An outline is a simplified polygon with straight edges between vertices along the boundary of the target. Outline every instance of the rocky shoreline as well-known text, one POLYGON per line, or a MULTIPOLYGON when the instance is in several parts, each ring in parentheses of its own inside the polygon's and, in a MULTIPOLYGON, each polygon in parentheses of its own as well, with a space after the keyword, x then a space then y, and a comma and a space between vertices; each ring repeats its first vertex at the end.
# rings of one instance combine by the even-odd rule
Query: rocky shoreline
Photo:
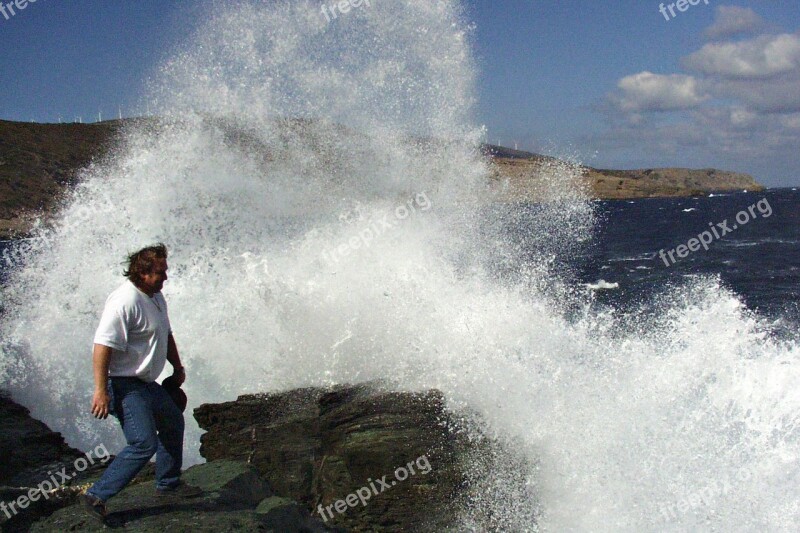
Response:
MULTIPOLYGON (((146 119, 122 119, 90 124, 43 124, 0 121, 0 239, 9 239, 26 235, 41 215, 45 220, 76 182, 79 171, 95 161, 100 160, 112 151, 121 129, 146 119)), ((581 167, 577 178, 589 196, 599 199, 617 199, 694 196, 720 191, 759 191, 764 189, 753 177, 745 174, 709 169, 695 170, 674 168, 630 170, 606 170, 581 167)), ((542 174, 564 163, 552 158, 487 144, 483 150, 493 161, 491 184, 496 187, 502 187, 507 201, 539 201, 543 196, 542 189, 550 184, 541 178, 542 174)))
POLYGON ((766 189, 748 174, 714 169, 658 168, 627 170, 615 170, 578 167, 557 159, 530 153, 517 151, 497 146, 487 146, 486 151, 493 159, 494 169, 492 177, 495 184, 503 183, 507 201, 537 201, 551 195, 546 189, 554 184, 543 178, 543 174, 577 174, 578 183, 591 198, 602 200, 624 200, 646 198, 696 197, 718 192, 745 191, 756 192, 766 189))
MULTIPOLYGON (((533 466, 477 431, 447 409, 443 395, 434 390, 417 393, 390 391, 375 382, 361 385, 298 389, 281 393, 240 396, 235 402, 201 405, 193 414, 206 433, 202 437, 201 454, 208 462, 187 469, 183 479, 206 490, 201 499, 167 502, 153 493, 153 468, 147 468, 131 485, 109 503, 111 524, 135 531, 164 531, 177 523, 196 531, 270 530, 283 532, 362 531, 448 531, 467 521, 482 530, 503 529, 505 518, 489 495, 501 489, 508 499, 523 497, 534 502, 526 475, 533 466)), ((48 470, 73 463, 82 453, 65 445, 61 437, 30 417, 26 410, 5 397, 0 405, 0 448, 9 459, 10 471, 0 471, 0 496, 5 503, 31 494, 48 470)), ((101 529, 76 503, 77 496, 100 475, 104 467, 98 464, 42 499, 10 517, 0 514, 2 531, 92 531, 101 529)), ((536 514, 525 518, 527 524, 535 523, 536 514)))

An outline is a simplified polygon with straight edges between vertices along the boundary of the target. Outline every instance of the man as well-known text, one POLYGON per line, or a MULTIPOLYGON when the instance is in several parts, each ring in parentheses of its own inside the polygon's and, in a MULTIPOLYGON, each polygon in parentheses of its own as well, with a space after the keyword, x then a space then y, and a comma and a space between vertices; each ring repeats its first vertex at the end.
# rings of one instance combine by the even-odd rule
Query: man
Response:
POLYGON ((127 444, 96 483, 83 495, 83 503, 90 514, 104 523, 106 515, 106 502, 124 488, 156 454, 156 492, 160 495, 167 494, 188 497, 199 496, 201 490, 180 482, 184 427, 183 414, 163 388, 156 381, 168 360, 174 369, 173 377, 179 386, 185 381, 185 373, 171 329, 165 300, 160 291, 168 278, 167 249, 162 243, 131 254, 128 258, 128 267, 124 274, 128 279, 108 297, 94 340, 93 363, 95 389, 90 412, 97 418, 104 419, 111 413, 120 421, 127 444))

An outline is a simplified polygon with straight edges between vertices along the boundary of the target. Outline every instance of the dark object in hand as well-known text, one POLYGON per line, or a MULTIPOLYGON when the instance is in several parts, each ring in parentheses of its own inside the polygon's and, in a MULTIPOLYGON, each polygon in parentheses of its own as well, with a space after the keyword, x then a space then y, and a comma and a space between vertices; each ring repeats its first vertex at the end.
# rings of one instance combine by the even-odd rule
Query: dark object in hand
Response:
POLYGON ((182 412, 184 412, 187 406, 188 401, 185 393, 181 388, 177 380, 173 375, 163 379, 162 386, 169 395, 180 410, 182 412))

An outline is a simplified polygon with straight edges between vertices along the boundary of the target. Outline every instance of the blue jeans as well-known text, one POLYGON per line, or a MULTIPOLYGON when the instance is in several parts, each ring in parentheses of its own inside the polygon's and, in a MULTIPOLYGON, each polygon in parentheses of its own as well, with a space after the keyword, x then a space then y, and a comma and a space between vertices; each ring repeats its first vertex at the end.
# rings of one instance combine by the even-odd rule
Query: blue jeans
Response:
POLYGON ((128 445, 119 453, 98 481, 87 492, 105 502, 118 493, 141 471, 155 453, 156 457, 156 489, 169 489, 179 484, 181 471, 184 428, 183 414, 159 383, 146 383, 136 378, 110 377, 108 385, 110 400, 110 411, 120 422, 128 445))

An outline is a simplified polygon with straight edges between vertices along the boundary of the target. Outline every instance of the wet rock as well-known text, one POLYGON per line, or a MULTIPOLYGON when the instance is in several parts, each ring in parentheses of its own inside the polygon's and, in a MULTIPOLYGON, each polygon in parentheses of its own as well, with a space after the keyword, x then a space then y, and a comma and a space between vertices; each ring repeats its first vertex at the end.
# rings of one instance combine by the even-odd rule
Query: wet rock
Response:
MULTIPOLYGON (((212 463, 224 458, 251 463, 279 494, 297 501, 325 522, 356 531, 443 531, 455 527, 465 506, 469 507, 481 488, 475 478, 477 458, 505 456, 489 439, 468 436, 459 420, 446 410, 443 395, 437 391, 417 393, 383 391, 376 383, 367 385, 301 389, 279 394, 246 395, 233 402, 201 406, 194 411, 200 427, 208 431, 202 436, 201 454, 212 463)), ((484 464, 486 472, 496 469, 499 460, 484 464)))
POLYGON ((0 393, 0 455, 3 459, 0 463, 0 486, 33 486, 40 481, 47 478, 47 471, 53 471, 62 465, 71 463, 83 454, 78 450, 68 446, 60 433, 53 432, 47 425, 31 417, 28 410, 12 401, 7 395, 0 393))
MULTIPOLYGON (((201 453, 211 462, 185 470, 183 480, 204 489, 204 496, 191 500, 155 494, 151 462, 130 486, 109 502, 110 524, 134 531, 274 531, 279 532, 382 531, 519 530, 512 513, 503 513, 502 504, 514 509, 522 498, 536 498, 529 493, 531 465, 494 441, 465 427, 481 427, 480 422, 467 424, 446 409, 443 395, 437 391, 414 393, 388 391, 374 384, 300 389, 279 394, 249 395, 225 404, 201 406, 194 412, 201 426, 209 431, 202 439, 201 453)), ((13 472, 12 479, 25 481, 28 485, 0 487, 0 501, 8 502, 30 493, 44 467, 86 456, 48 435, 45 426, 29 417, 26 410, 6 399, 3 423, 13 419, 20 424, 1 425, 22 441, 16 448, 32 445, 30 455, 13 447, 7 434, 3 445, 21 461, 8 466, 13 472)), ((91 531, 104 529, 77 504, 77 496, 101 476, 103 465, 99 463, 9 519, 0 513, 2 531, 91 531)), ((523 517, 527 528, 537 516, 523 517)))
MULTIPOLYGON (((272 498, 269 486, 259 477, 255 468, 247 464, 230 461, 219 461, 190 467, 182 476, 186 482, 203 488, 205 492, 199 498, 156 495, 154 484, 150 481, 130 485, 108 503, 108 526, 132 531, 161 533, 172 530, 220 532, 234 531, 317 532, 335 531, 312 517, 296 503, 287 500, 272 498)), ((39 532, 84 531, 103 531, 105 527, 87 514, 79 503, 56 511, 49 517, 34 524, 30 531, 39 532)))
POLYGON ((83 455, 79 450, 69 447, 59 433, 51 431, 47 425, 31 417, 28 409, 17 404, 7 395, 0 391, 0 466, 0 501, 4 504, 0 510, 0 527, 4 531, 25 531, 36 518, 46 515, 75 500, 76 490, 69 484, 56 486, 52 481, 45 494, 39 488, 41 483, 52 479, 51 475, 65 468, 71 469, 73 462, 83 455))
POLYGON ((206 500, 229 506, 241 506, 247 508, 254 507, 267 497, 272 496, 272 492, 269 486, 259 475, 255 468, 244 463, 232 461, 217 461, 199 468, 190 468, 183 474, 182 479, 187 483, 201 488, 207 493, 206 500))
POLYGON ((331 528, 320 523, 319 519, 311 515, 302 505, 291 499, 274 496, 262 501, 256 509, 256 513, 262 516, 263 523, 268 527, 277 531, 303 531, 309 533, 332 531, 347 531, 341 528, 331 528))

